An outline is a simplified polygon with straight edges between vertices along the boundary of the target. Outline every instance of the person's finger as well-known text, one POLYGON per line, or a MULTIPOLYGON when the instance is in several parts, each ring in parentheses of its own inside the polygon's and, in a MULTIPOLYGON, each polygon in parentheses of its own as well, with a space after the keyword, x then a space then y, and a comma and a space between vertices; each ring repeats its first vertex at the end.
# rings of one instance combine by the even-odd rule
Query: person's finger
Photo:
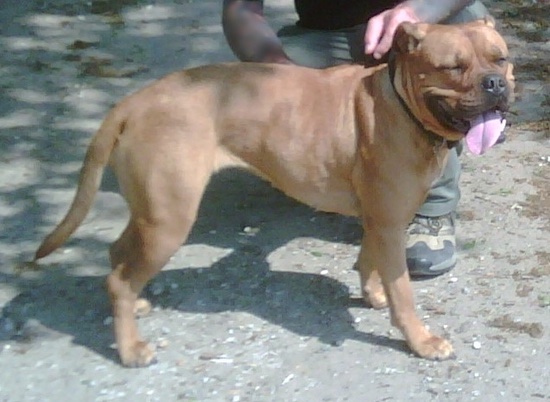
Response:
POLYGON ((365 45, 365 54, 372 54, 375 50, 384 32, 384 28, 385 24, 384 17, 386 13, 381 13, 368 21, 364 39, 365 45))
POLYGON ((392 45, 393 39, 398 26, 404 19, 400 18, 399 16, 395 16, 389 20, 386 26, 382 36, 378 42, 372 54, 375 59, 379 59, 389 51, 392 45))

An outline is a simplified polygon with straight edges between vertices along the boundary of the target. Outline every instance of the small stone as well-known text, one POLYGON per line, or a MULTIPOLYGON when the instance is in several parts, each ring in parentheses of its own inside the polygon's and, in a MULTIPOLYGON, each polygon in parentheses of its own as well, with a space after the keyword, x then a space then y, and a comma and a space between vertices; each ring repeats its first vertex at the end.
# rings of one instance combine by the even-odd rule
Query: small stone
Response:
POLYGON ((39 320, 35 319, 28 319, 19 331, 18 336, 23 340, 27 342, 32 342, 40 340, 55 339, 59 338, 61 334, 41 324, 39 320))
POLYGON ((531 337, 536 338, 542 338, 544 331, 543 327, 541 323, 532 323, 526 325, 525 332, 529 334, 531 337))
POLYGON ((481 342, 477 341, 474 341, 472 345, 473 349, 477 350, 481 349, 481 342))
POLYGON ((331 341, 330 340, 329 344, 334 347, 339 347, 343 345, 344 341, 343 339, 335 339, 331 341))
POLYGON ((0 317, 0 340, 7 340, 11 338, 16 332, 16 326, 14 322, 11 318, 7 317, 0 317))
POLYGON ((204 360, 209 361, 207 360, 212 360, 218 357, 218 355, 214 353, 210 352, 203 352, 199 357, 200 360, 204 360))
POLYGON ((260 229, 256 227, 247 226, 243 228, 243 232, 248 235, 252 236, 257 234, 260 230, 260 229))
POLYGON ((163 284, 159 282, 156 282, 152 284, 150 289, 152 294, 155 296, 158 296, 165 292, 165 288, 163 284))
POLYGON ((291 381, 294 377, 294 374, 290 374, 283 380, 282 385, 284 385, 291 381))

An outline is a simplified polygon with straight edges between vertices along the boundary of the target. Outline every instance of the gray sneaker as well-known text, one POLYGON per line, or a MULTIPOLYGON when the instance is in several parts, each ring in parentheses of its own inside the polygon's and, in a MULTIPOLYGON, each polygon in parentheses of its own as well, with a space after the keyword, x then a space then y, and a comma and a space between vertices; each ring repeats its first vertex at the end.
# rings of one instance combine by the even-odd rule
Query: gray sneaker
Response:
POLYGON ((448 214, 438 217, 428 217, 417 215, 409 225, 407 231, 408 239, 407 237, 406 259, 409 272, 412 277, 419 277, 436 276, 449 271, 456 265, 456 246, 454 220, 453 214, 448 214))

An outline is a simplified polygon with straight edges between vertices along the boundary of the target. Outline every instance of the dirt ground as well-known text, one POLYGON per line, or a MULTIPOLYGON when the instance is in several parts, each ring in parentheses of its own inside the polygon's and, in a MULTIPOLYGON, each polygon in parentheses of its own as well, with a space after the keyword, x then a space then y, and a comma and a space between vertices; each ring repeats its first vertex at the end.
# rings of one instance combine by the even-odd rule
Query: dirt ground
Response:
MULTIPOLYGON (((541 401, 550 399, 550 5, 541 1, 487 1, 508 41, 516 67, 518 97, 508 119, 507 141, 481 158, 464 153, 458 226, 459 264, 450 274, 414 284, 419 313, 435 331, 452 339, 458 358, 443 362, 429 362, 410 355, 399 333, 390 327, 388 314, 362 307, 356 272, 352 270, 362 230, 354 219, 318 213, 291 200, 259 180, 237 171, 223 172, 210 184, 192 237, 145 292, 156 308, 139 322, 143 334, 158 347, 158 363, 148 368, 129 370, 120 366, 113 346, 112 319, 103 284, 108 269, 107 246, 121 232, 127 212, 111 178, 106 179, 90 217, 67 246, 47 259, 39 271, 18 273, 16 268, 30 257, 44 234, 58 222, 71 200, 86 144, 111 104, 155 78, 175 69, 234 59, 223 38, 219 21, 220 1, 166 0, 22 0, 4 2, 0 14, 0 309, 0 401, 376 401, 541 401)), ((269 16, 276 26, 292 23, 294 16, 290 0, 267 2, 269 16)))

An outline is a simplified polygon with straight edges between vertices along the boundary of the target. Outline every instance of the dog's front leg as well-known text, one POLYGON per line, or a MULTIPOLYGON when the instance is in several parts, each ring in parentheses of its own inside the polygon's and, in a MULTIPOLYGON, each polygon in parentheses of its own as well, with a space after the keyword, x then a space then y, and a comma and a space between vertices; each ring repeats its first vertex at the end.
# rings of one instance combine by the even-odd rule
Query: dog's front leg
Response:
MULTIPOLYGON (((369 293, 368 286, 373 284, 374 277, 372 273, 378 272, 390 306, 392 325, 396 326, 403 334, 410 348, 418 355, 423 358, 441 360, 451 357, 453 353, 452 345, 446 340, 431 334, 416 314, 413 293, 406 265, 405 252, 405 232, 401 226, 381 225, 371 224, 365 226, 365 234, 360 255, 364 256, 366 262, 374 265, 366 270, 365 284, 369 293)), ((380 294, 379 290, 375 287, 374 295, 380 294)), ((368 295, 368 300, 372 303, 372 297, 368 295)))

